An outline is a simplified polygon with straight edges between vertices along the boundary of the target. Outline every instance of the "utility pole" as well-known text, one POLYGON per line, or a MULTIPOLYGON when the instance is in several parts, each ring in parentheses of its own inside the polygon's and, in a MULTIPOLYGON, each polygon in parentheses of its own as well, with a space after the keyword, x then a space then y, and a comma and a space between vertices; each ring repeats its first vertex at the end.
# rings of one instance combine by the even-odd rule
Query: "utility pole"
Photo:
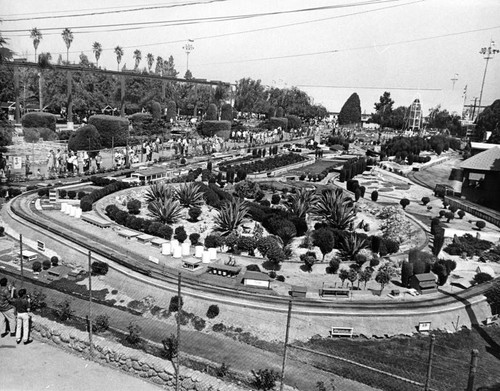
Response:
POLYGON ((177 346, 176 369, 176 391, 180 390, 179 378, 180 366, 180 337, 181 327, 180 329, 181 323, 181 307, 182 303, 181 298, 181 271, 178 274, 178 293, 177 302, 178 306, 177 310, 177 346))
POLYGON ((476 372, 477 371, 478 355, 479 353, 477 349, 473 349, 471 353, 471 360, 469 374, 467 387, 467 391, 473 391, 476 372))
POLYGON ((428 362, 427 372, 425 385, 424 390, 425 391, 429 391, 430 387, 431 374, 434 351, 435 337, 433 334, 431 337, 430 344, 428 362))
POLYGON ((91 359, 93 356, 93 352, 92 331, 92 279, 91 260, 92 256, 91 255, 91 251, 89 251, 88 254, 88 263, 89 283, 89 287, 88 285, 89 293, 89 303, 88 316, 89 338, 89 353, 91 359))
POLYGON ((452 90, 454 90, 455 84, 458 79, 458 73, 455 73, 454 77, 452 79, 451 77, 452 85, 452 90))
POLYGON ((286 363, 287 353, 287 349, 289 337, 289 331, 291 318, 292 304, 292 300, 290 299, 289 301, 287 319, 284 348, 282 366, 280 382, 280 391, 283 391, 284 383, 284 376, 286 363))
POLYGON ((490 40, 490 43, 488 47, 484 47, 478 52, 483 55, 483 57, 486 61, 483 77, 482 82, 479 100, 479 111, 481 106, 482 100, 483 90, 486 76, 488 65, 490 59, 493 59, 494 55, 500 52, 499 50, 494 48, 496 43, 492 40, 490 40))
POLYGON ((472 101, 473 99, 474 103, 472 111, 471 120, 474 121, 475 119, 476 104, 478 99, 477 97, 474 97, 470 100, 472 101))
POLYGON ((183 49, 186 53, 187 58, 186 67, 186 73, 189 69, 189 56, 190 52, 194 50, 194 45, 193 47, 192 42, 194 42, 194 40, 189 39, 187 43, 182 47, 183 49))
POLYGON ((21 287, 24 287, 24 274, 23 255, 23 243, 22 234, 20 234, 20 258, 21 276, 21 287))

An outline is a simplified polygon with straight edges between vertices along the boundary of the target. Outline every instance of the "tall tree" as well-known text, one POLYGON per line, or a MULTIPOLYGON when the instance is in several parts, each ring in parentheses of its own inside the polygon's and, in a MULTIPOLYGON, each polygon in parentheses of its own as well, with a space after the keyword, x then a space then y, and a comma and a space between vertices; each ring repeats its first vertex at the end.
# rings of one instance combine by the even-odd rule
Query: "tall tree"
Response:
POLYGON ((360 101, 359 97, 357 93, 353 93, 347 100, 343 106, 339 114, 338 121, 340 125, 355 124, 361 122, 361 108, 360 101))
POLYGON ((154 62, 154 55, 150 53, 148 53, 146 57, 147 61, 148 69, 149 74, 151 72, 152 66, 154 62))
POLYGON ((10 49, 6 47, 5 46, 7 42, 6 39, 1 36, 1 32, 0 35, 0 63, 4 62, 4 61, 12 59, 14 52, 10 49))
POLYGON ((69 63, 69 49, 73 40, 74 39, 73 34, 69 28, 65 28, 61 34, 65 43, 67 50, 67 63, 69 63))
POLYGON ((40 42, 43 37, 42 34, 38 28, 34 27, 30 32, 30 38, 32 39, 34 48, 35 50, 35 63, 37 60, 37 50, 40 42))
POLYGON ((136 49, 133 54, 134 59, 135 63, 134 70, 137 70, 142 59, 142 54, 140 50, 138 49, 136 49))
POLYGON ((476 128, 477 133, 480 135, 481 139, 483 139, 487 132, 492 132, 491 136, 488 140, 489 143, 500 143, 500 99, 497 99, 489 106, 478 116, 476 128))
POLYGON ((123 55, 124 55, 124 51, 123 50, 120 46, 116 46, 114 50, 114 52, 117 58, 117 62, 118 66, 117 65, 118 72, 119 70, 120 65, 123 55))
POLYGON ((156 61, 155 73, 161 75, 162 75, 163 71, 163 58, 161 56, 157 56, 156 61))
POLYGON ((100 56, 102 52, 102 45, 97 41, 93 43, 92 49, 95 56, 96 62, 96 66, 98 69, 98 62, 100 58, 100 56))
POLYGON ((390 92, 386 92, 379 98, 379 102, 376 102, 374 105, 376 111, 371 117, 372 122, 379 124, 382 127, 391 127, 392 123, 391 122, 391 118, 393 110, 392 108, 394 103, 390 96, 390 92))

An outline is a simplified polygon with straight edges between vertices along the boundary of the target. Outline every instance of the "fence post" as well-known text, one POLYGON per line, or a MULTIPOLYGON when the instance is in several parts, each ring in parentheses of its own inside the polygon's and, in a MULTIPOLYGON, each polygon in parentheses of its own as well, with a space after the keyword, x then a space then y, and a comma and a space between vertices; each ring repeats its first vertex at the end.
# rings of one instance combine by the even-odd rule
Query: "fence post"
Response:
POLYGON ((25 287, 24 286, 24 273, 23 254, 23 238, 22 234, 19 235, 20 239, 20 258, 21 276, 21 288, 25 287))
POLYGON ((429 352, 428 363, 426 379, 424 390, 429 391, 430 385, 431 376, 432 366, 434 351, 435 336, 431 335, 430 345, 429 352))
POLYGON ((91 313, 92 307, 92 277, 91 262, 92 254, 91 256, 91 251, 89 249, 88 256, 88 262, 89 284, 89 302, 88 317, 89 323, 88 321, 89 329, 89 353, 91 359, 93 356, 92 327, 92 311, 91 313))
POLYGON ((477 367, 478 359, 478 355, 479 353, 477 349, 473 349, 471 352, 471 360, 469 374, 467 387, 467 391, 473 391, 475 378, 477 367))
POLYGON ((291 317, 292 303, 292 299, 289 300, 287 319, 284 347, 283 357, 282 368, 280 378, 280 391, 283 391, 284 383, 284 375, 286 363, 287 353, 287 349, 289 336, 289 332, 291 317))

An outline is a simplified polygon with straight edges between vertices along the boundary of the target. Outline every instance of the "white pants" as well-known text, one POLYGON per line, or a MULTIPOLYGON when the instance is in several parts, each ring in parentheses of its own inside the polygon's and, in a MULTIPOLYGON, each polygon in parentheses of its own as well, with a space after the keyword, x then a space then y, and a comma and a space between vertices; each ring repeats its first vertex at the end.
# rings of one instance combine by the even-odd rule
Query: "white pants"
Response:
POLYGON ((10 330, 10 333, 14 333, 16 328, 16 319, 15 310, 14 308, 10 308, 9 310, 0 312, 0 330, 2 333, 7 331, 7 324, 6 326, 7 322, 10 330))
POLYGON ((23 337, 23 341, 26 342, 29 340, 30 324, 30 317, 28 313, 18 313, 17 316, 16 338, 16 340, 21 340, 21 336, 23 337), (21 332, 21 327, 22 329, 22 335, 21 332))

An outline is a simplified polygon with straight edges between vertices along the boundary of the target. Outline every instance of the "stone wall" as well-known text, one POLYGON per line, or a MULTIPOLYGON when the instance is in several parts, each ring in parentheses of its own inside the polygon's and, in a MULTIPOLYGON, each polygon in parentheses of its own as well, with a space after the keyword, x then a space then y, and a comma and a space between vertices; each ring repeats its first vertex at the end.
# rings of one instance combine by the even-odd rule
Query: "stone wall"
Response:
MULTIPOLYGON (((129 374, 141 377, 148 381, 161 385, 168 390, 175 390, 175 371, 171 362, 122 345, 94 334, 93 338, 94 354, 93 361, 115 367, 129 374)), ((90 346, 87 333, 49 320, 33 314, 32 323, 33 323, 32 334, 34 339, 55 344, 64 349, 88 357, 90 346)), ((186 391, 242 391, 246 389, 236 385, 228 383, 204 373, 185 367, 181 367, 180 374, 181 385, 179 390, 186 391)))

